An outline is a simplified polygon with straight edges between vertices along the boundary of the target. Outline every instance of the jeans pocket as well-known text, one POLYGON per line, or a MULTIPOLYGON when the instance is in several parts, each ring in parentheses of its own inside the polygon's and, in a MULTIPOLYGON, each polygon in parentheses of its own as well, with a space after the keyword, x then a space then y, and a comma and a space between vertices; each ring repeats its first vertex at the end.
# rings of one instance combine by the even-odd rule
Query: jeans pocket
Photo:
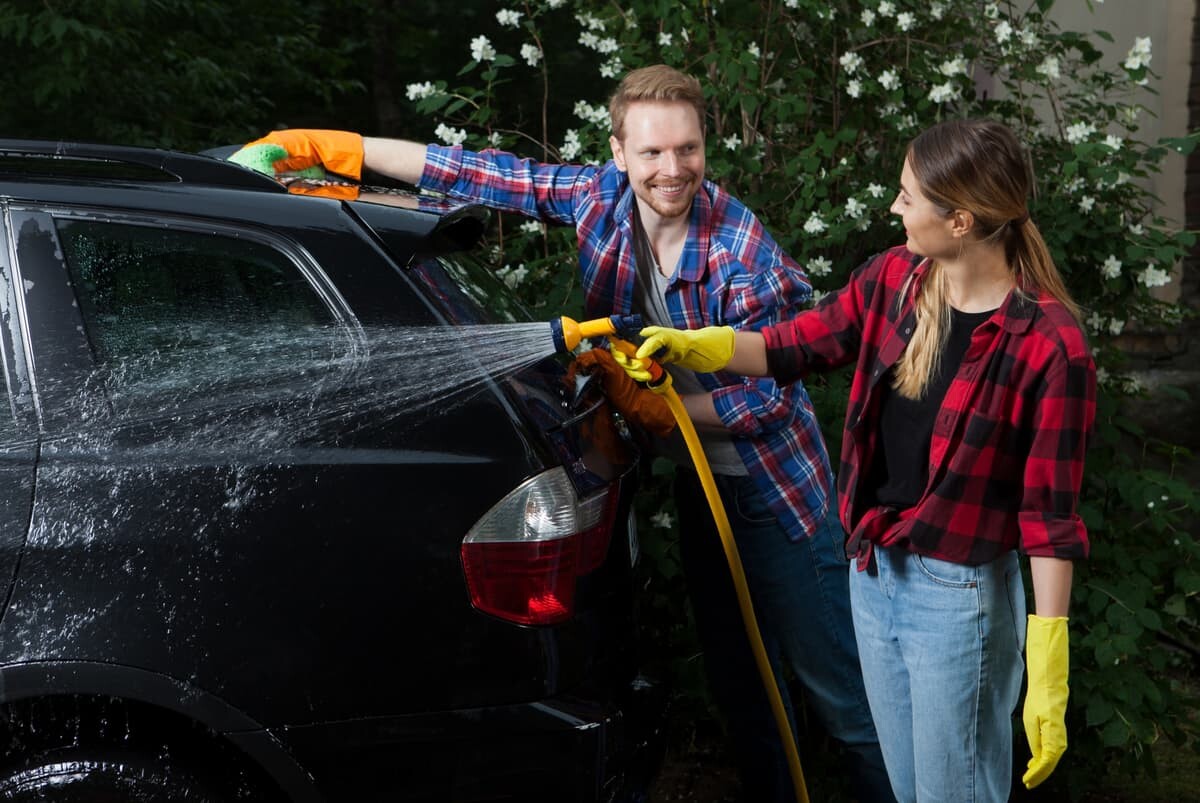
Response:
POLYGON ((923 574, 930 580, 939 585, 952 588, 970 589, 978 587, 978 567, 946 561, 914 553, 914 562, 923 574))
POLYGON ((1004 577, 1006 586, 1005 590, 1008 596, 1009 606, 1015 632, 1018 655, 1024 655, 1026 632, 1026 615, 1027 611, 1024 585, 1019 566, 1017 563, 1011 570, 1006 572, 1004 577))
POLYGON ((734 497, 734 505, 738 516, 748 524, 761 525, 774 524, 778 523, 777 517, 769 507, 764 496, 747 476, 738 480, 734 497))

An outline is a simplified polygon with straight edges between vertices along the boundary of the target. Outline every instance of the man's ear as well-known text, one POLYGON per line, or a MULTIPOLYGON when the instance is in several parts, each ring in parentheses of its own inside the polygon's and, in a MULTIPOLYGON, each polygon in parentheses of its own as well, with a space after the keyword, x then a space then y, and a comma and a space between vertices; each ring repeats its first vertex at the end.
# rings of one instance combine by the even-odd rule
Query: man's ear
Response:
POLYGON ((621 141, 612 134, 609 141, 614 161, 619 169, 624 172, 627 172, 627 166, 621 141))

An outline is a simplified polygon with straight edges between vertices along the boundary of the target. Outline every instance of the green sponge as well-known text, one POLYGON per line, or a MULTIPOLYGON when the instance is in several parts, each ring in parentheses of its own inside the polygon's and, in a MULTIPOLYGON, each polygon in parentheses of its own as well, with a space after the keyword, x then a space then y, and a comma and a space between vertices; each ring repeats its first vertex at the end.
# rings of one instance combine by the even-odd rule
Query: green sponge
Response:
MULTIPOLYGON (((269 176, 276 177, 274 163, 288 156, 287 150, 282 146, 272 143, 262 143, 241 148, 227 159, 228 160, 269 176)), ((324 180, 326 176, 324 168, 318 164, 298 171, 288 171, 277 175, 298 178, 324 180)))

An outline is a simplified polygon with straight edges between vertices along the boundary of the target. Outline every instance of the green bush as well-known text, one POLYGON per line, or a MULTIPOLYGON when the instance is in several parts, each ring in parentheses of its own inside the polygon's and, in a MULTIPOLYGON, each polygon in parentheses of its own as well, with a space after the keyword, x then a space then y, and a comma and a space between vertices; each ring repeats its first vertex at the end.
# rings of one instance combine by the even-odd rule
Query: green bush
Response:
MULTIPOLYGON (((1128 413, 1145 393, 1123 370, 1115 339, 1127 326, 1177 325, 1184 311, 1150 296, 1195 240, 1160 217, 1143 179, 1158 171, 1168 149, 1190 152, 1197 135, 1147 144, 1139 139, 1140 121, 1148 112, 1134 101, 1139 86, 1155 84, 1150 41, 1139 37, 1118 69, 1105 69, 1092 35, 1061 30, 1045 16, 1054 0, 1021 3, 935 0, 634 0, 630 2, 533 0, 497 6, 496 26, 463 34, 464 67, 453 79, 409 86, 417 111, 439 122, 435 137, 476 147, 499 146, 545 160, 601 162, 609 156, 606 100, 624 71, 662 61, 702 78, 709 103, 707 146, 709 174, 745 201, 810 275, 818 293, 839 287, 852 269, 871 253, 900 242, 901 232, 889 210, 907 142, 926 125, 950 117, 989 116, 1008 123, 1028 146, 1038 179, 1031 211, 1086 318, 1101 376, 1097 433, 1089 453, 1082 511, 1093 540, 1092 558, 1078 566, 1072 614, 1071 752, 1050 788, 1086 789, 1115 758, 1135 772, 1153 772, 1152 747, 1161 739, 1194 746, 1198 731, 1170 679, 1196 654, 1200 551, 1187 525, 1200 510, 1196 493, 1177 474, 1192 455, 1177 446, 1146 440, 1128 413)), ((581 310, 573 232, 507 219, 494 231, 507 279, 546 318, 581 310)), ((695 677, 671 538, 666 482, 654 471, 642 529, 651 576, 649 609, 665 612, 655 637, 677 649, 675 673, 695 677)), ((847 383, 837 375, 812 387, 831 447, 836 455, 847 383)))

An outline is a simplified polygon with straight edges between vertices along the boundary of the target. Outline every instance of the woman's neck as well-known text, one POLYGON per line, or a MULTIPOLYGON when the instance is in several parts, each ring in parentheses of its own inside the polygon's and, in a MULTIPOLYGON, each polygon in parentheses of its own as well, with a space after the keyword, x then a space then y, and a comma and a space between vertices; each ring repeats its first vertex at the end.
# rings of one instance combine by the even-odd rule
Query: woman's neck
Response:
POLYGON ((1006 260, 1003 246, 977 243, 966 249, 962 255, 952 260, 938 260, 947 280, 948 300, 952 307, 964 312, 982 312, 995 309, 1001 305, 1014 286, 1013 275, 1006 260))

